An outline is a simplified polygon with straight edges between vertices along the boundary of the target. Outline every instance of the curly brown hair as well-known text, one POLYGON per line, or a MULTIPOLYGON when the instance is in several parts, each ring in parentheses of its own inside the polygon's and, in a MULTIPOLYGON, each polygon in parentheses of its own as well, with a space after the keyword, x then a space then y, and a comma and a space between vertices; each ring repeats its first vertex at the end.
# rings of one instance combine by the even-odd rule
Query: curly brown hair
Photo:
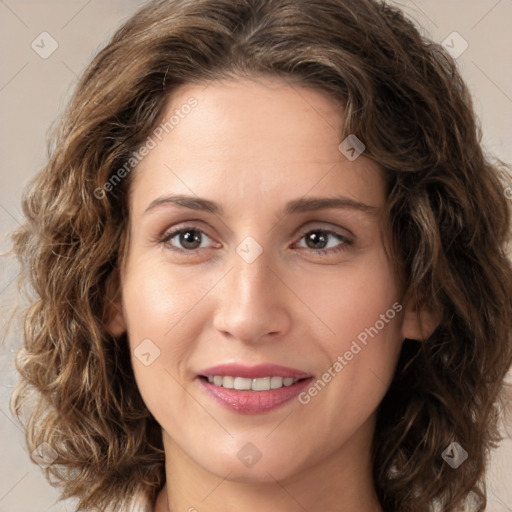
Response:
POLYGON ((63 497, 79 497, 79 511, 91 506, 121 511, 135 492, 153 502, 165 480, 161 429, 142 401, 132 371, 126 334, 115 338, 107 333, 108 300, 118 288, 118 271, 126 256, 130 171, 112 187, 105 186, 141 145, 159 120, 170 93, 180 84, 207 82, 220 77, 268 75, 325 92, 346 107, 341 139, 352 133, 365 143, 365 155, 383 166, 387 181, 387 214, 390 220, 394 260, 408 298, 441 312, 441 323, 428 339, 404 342, 393 382, 379 407, 372 455, 376 490, 384 511, 430 511, 436 505, 446 512, 457 510, 469 498, 475 511, 484 511, 486 501, 484 474, 490 451, 500 440, 498 407, 512 359, 512 268, 506 252, 512 211, 503 191, 509 181, 506 164, 485 154, 471 98, 453 60, 440 45, 426 39, 400 10, 377 0, 195 0, 160 0, 148 2, 115 33, 86 69, 53 137, 47 165, 34 179, 22 198, 26 223, 13 234, 14 250, 25 270, 21 278, 35 293, 24 315, 24 345, 16 360, 21 379, 12 401, 13 411, 25 425, 30 452, 44 441, 56 450, 59 458, 45 470, 48 478, 62 486, 63 497), (471 455, 455 472, 441 459, 442 451, 455 440, 471 455))

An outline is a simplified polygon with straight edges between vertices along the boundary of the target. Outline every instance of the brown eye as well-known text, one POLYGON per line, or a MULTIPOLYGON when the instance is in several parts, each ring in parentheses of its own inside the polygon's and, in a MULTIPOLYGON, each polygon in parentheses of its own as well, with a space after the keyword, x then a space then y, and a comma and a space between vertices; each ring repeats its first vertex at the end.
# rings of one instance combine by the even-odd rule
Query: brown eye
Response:
POLYGON ((300 238, 305 240, 306 248, 311 250, 312 252, 322 254, 332 254, 345 249, 353 243, 350 239, 338 233, 332 231, 321 229, 315 229, 305 232, 300 238))
POLYGON ((201 247, 202 242, 206 239, 211 240, 202 230, 192 226, 187 226, 166 234, 162 241, 163 242, 170 245, 174 250, 181 251, 194 251, 205 247, 201 247))

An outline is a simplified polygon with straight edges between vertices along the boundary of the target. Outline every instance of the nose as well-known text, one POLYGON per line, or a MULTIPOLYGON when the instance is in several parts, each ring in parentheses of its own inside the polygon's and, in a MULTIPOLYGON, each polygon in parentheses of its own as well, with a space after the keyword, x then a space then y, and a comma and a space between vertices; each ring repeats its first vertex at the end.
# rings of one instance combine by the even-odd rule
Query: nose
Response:
POLYGON ((246 261, 235 252, 231 261, 231 270, 219 285, 218 290, 218 305, 213 323, 214 327, 225 336, 249 344, 259 343, 276 339, 283 336, 289 331, 291 324, 290 304, 292 304, 293 295, 287 287, 286 278, 279 270, 279 266, 272 262, 268 251, 264 250, 255 260, 250 263, 246 261))

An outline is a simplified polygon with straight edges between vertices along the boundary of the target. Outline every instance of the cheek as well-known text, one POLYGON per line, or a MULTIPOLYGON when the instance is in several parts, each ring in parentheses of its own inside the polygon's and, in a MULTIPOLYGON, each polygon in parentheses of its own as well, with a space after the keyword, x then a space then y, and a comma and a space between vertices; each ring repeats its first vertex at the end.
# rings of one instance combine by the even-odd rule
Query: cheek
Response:
POLYGON ((384 251, 375 251, 368 254, 354 265, 342 267, 337 271, 321 276, 317 275, 300 281, 302 288, 301 292, 304 297, 312 296, 312 309, 316 315, 321 332, 326 334, 317 337, 330 355, 332 359, 350 348, 351 342, 359 337, 363 342, 368 328, 374 333, 373 328, 377 322, 377 329, 383 340, 389 337, 391 339, 400 338, 399 310, 403 309, 398 305, 393 308, 393 304, 398 302, 398 290, 393 272, 384 251), (315 290, 314 295, 310 290, 315 290))
POLYGON ((196 349, 200 334, 206 323, 211 320, 206 313, 205 305, 208 301, 208 292, 220 278, 214 273, 199 273, 193 266, 180 268, 178 272, 173 270, 168 263, 157 258, 133 258, 127 270, 123 284, 123 308, 131 353, 132 365, 138 386, 148 406, 155 396, 159 396, 164 387, 171 395, 180 391, 177 381, 185 381, 189 376, 188 361, 196 349))
POLYGON ((138 389, 146 405, 160 425, 164 425, 174 431, 180 427, 179 414, 184 413, 191 404, 185 399, 181 383, 186 379, 187 364, 199 337, 198 329, 202 322, 197 318, 201 308, 195 307, 205 294, 204 287, 197 280, 197 273, 171 272, 168 265, 158 261, 144 261, 140 259, 128 267, 127 277, 123 285, 123 308, 125 316, 133 370, 138 389))
POLYGON ((307 390, 302 403, 308 402, 314 412, 313 417, 330 416, 332 425, 341 422, 350 430, 360 424, 374 411, 386 392, 392 379, 402 343, 401 324, 403 307, 400 303, 395 279, 384 252, 370 257, 349 272, 341 272, 326 285, 323 292, 318 295, 317 307, 322 313, 322 320, 333 331, 319 339, 327 358, 324 371, 319 380, 307 390))
POLYGON ((189 328, 196 324, 190 320, 196 319, 198 308, 195 307, 208 290, 208 277, 201 278, 193 267, 182 269, 178 272, 173 272, 169 265, 157 258, 149 259, 138 258, 128 268, 126 274, 127 278, 123 285, 123 307, 128 331, 130 335, 130 343, 133 349, 143 338, 150 338, 162 349, 173 351, 179 349, 183 337, 178 334, 183 332, 185 325, 189 328))
POLYGON ((193 307, 204 293, 193 279, 186 280, 170 273, 168 268, 157 262, 139 261, 128 267, 127 278, 123 285, 123 308, 128 336, 134 373, 142 393, 147 386, 158 386, 172 377, 179 378, 188 356, 194 349, 194 344, 197 337, 194 333, 194 326, 198 324, 195 314, 198 309, 193 307))

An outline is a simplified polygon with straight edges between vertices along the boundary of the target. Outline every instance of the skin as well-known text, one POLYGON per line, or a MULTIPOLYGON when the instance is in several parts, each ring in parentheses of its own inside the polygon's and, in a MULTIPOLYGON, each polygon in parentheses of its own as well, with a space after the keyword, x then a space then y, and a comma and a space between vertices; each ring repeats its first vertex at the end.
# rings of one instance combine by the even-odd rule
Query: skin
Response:
MULTIPOLYGON (((154 511, 284 511, 381 511, 372 482, 370 453, 376 410, 391 382, 403 339, 421 337, 414 307, 402 303, 398 284, 384 248, 382 210, 386 200, 383 170, 363 154, 351 162, 338 149, 344 110, 326 94, 266 77, 181 85, 168 100, 165 119, 194 96, 199 104, 156 144, 133 172, 130 199, 130 240, 127 258, 121 270, 121 300, 112 314, 110 333, 128 332, 136 381, 145 403, 163 429, 167 483, 158 496, 154 511), (306 406, 294 399, 278 409, 259 415, 242 415, 223 408, 206 394, 196 377, 205 367, 233 361, 250 365, 270 362, 300 369, 318 378, 347 350, 359 334, 372 325, 397 302, 403 307, 306 406), (284 215, 280 212, 286 202, 303 197, 329 197, 344 196, 375 208, 374 214, 351 208, 333 208, 284 215), (194 210, 167 203, 144 212, 154 200, 172 193, 206 198, 223 206, 223 214, 194 210), (171 229, 189 226, 200 229, 201 248, 187 250, 179 236, 161 241, 171 229), (331 235, 327 240, 329 254, 319 254, 322 246, 308 245, 305 234, 320 229, 331 230, 351 240, 349 244, 331 235), (133 352, 144 339, 150 339, 161 353, 149 366, 142 365, 133 352), (250 264, 235 251, 248 235, 254 238, 264 251, 250 264), (248 469, 236 455, 248 441, 260 451, 262 459, 248 469)), ((419 313, 428 334, 436 324, 425 310, 419 313)))

